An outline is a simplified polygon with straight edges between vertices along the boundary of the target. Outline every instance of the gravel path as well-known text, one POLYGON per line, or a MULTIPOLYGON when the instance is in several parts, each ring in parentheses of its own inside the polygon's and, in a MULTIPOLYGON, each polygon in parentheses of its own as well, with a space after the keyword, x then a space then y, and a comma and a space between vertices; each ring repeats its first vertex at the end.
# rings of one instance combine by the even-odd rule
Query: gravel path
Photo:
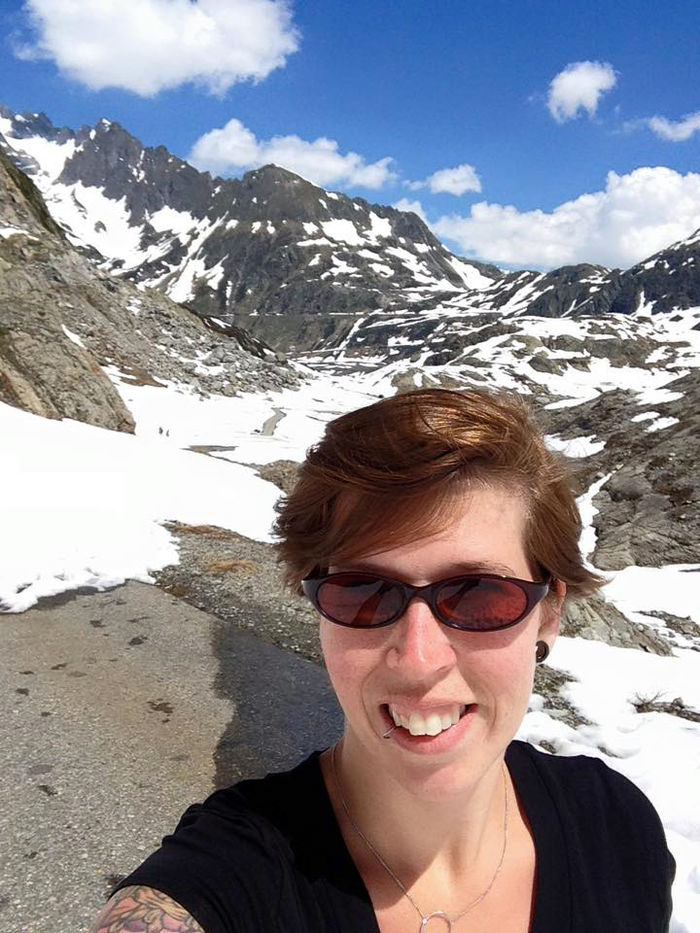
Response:
MULTIPOLYGON (((0 933, 75 933, 88 929, 112 886, 157 846, 188 804, 242 777, 289 766, 314 749, 328 745, 340 733, 341 717, 322 668, 201 611, 156 587, 130 583, 108 592, 64 594, 20 615, 0 615, 0 712, 3 734, 0 743, 0 839, 0 933)), ((237 624, 254 629, 264 617, 265 633, 274 633, 274 618, 266 613, 246 617, 242 608, 237 624)))

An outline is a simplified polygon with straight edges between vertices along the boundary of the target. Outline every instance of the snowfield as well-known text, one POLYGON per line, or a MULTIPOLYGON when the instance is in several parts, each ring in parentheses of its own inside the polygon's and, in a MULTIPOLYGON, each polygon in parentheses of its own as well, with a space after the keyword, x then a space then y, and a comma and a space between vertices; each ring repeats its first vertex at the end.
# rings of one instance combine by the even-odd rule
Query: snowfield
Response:
MULTIPOLYGON (((185 386, 134 386, 121 381, 117 372, 109 372, 137 423, 133 437, 70 421, 49 421, 0 403, 0 436, 7 440, 0 450, 1 503, 0 610, 21 613, 43 596, 86 585, 105 588, 130 578, 149 582, 151 572, 179 560, 173 537, 162 524, 167 521, 219 525, 260 541, 270 541, 278 488, 258 477, 253 466, 284 459, 300 461, 308 447, 320 438, 326 423, 337 415, 392 393, 396 363, 365 374, 324 375, 312 372, 301 387, 268 394, 203 398, 185 386), (194 445, 217 447, 209 456, 186 449, 194 445)), ((672 933, 700 932, 700 724, 662 712, 638 713, 632 703, 640 698, 682 699, 685 706, 700 710, 700 657, 690 641, 666 658, 577 638, 561 638, 547 663, 575 678, 565 689, 565 699, 592 724, 574 729, 545 712, 543 698, 534 695, 518 736, 538 745, 543 742, 561 753, 596 755, 635 781, 659 810, 677 866, 672 933)), ((637 612, 659 609, 700 621, 700 565, 654 568, 629 567, 613 576, 604 593, 630 620, 652 622, 637 612)), ((609 477, 602 478, 579 501, 586 529, 581 549, 590 556, 594 546, 592 495, 609 477)), ((552 438, 551 444, 581 458, 596 449, 597 439, 585 436, 572 443, 552 438)))

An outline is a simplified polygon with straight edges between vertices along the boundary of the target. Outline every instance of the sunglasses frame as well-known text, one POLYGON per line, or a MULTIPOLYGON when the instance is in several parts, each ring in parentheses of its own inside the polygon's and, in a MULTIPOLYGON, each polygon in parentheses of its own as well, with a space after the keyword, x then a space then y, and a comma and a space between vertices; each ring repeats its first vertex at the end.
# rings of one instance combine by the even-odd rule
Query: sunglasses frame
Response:
POLYGON ((301 583, 303 592, 322 616, 332 623, 348 628, 363 630, 370 630, 384 627, 394 623, 404 614, 411 600, 415 597, 422 599, 429 607, 435 618, 442 624, 455 630, 483 634, 504 630, 520 623, 543 600, 553 586, 553 577, 543 582, 525 580, 494 573, 483 573, 463 574, 441 580, 422 586, 415 586, 383 575, 357 571, 347 571, 330 574, 306 577, 301 583), (472 628, 452 622, 441 614, 437 605, 437 595, 439 590, 446 585, 462 580, 477 580, 505 581, 518 587, 524 593, 526 601, 525 609, 515 620, 492 628, 472 628), (332 617, 321 607, 318 594, 322 586, 328 582, 343 577, 361 577, 398 587, 402 595, 402 604, 397 612, 385 621, 369 625, 359 625, 340 621, 332 617))

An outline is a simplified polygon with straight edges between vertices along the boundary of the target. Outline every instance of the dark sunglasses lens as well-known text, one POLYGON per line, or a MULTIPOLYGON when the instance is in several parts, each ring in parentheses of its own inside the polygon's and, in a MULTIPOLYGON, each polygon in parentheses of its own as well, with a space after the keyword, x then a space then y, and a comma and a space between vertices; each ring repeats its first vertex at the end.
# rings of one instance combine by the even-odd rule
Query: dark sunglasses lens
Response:
POLYGON ((387 621, 398 613, 402 605, 402 594, 399 588, 387 582, 368 575, 349 573, 334 575, 320 585, 316 597, 319 608, 331 619, 345 625, 357 627, 370 627, 387 621))
POLYGON ((506 580, 475 577, 456 580, 441 587, 437 594, 436 605, 443 618, 451 624, 477 631, 489 631, 508 625, 524 614, 527 606, 527 598, 525 592, 518 585, 506 580))

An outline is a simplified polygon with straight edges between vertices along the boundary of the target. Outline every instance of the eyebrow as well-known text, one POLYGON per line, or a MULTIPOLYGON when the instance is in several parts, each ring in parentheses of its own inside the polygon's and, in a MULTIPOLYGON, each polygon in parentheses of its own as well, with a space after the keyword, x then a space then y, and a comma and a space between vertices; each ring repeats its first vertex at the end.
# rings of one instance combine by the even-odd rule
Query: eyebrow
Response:
MULTIPOLYGON (((514 577, 518 576, 511 567, 496 561, 486 560, 465 561, 461 560, 446 565, 441 573, 441 579, 446 579, 463 574, 469 574, 482 572, 514 577)), ((349 561, 341 566, 343 571, 355 571, 372 573, 393 578, 396 571, 360 561, 349 561)))

